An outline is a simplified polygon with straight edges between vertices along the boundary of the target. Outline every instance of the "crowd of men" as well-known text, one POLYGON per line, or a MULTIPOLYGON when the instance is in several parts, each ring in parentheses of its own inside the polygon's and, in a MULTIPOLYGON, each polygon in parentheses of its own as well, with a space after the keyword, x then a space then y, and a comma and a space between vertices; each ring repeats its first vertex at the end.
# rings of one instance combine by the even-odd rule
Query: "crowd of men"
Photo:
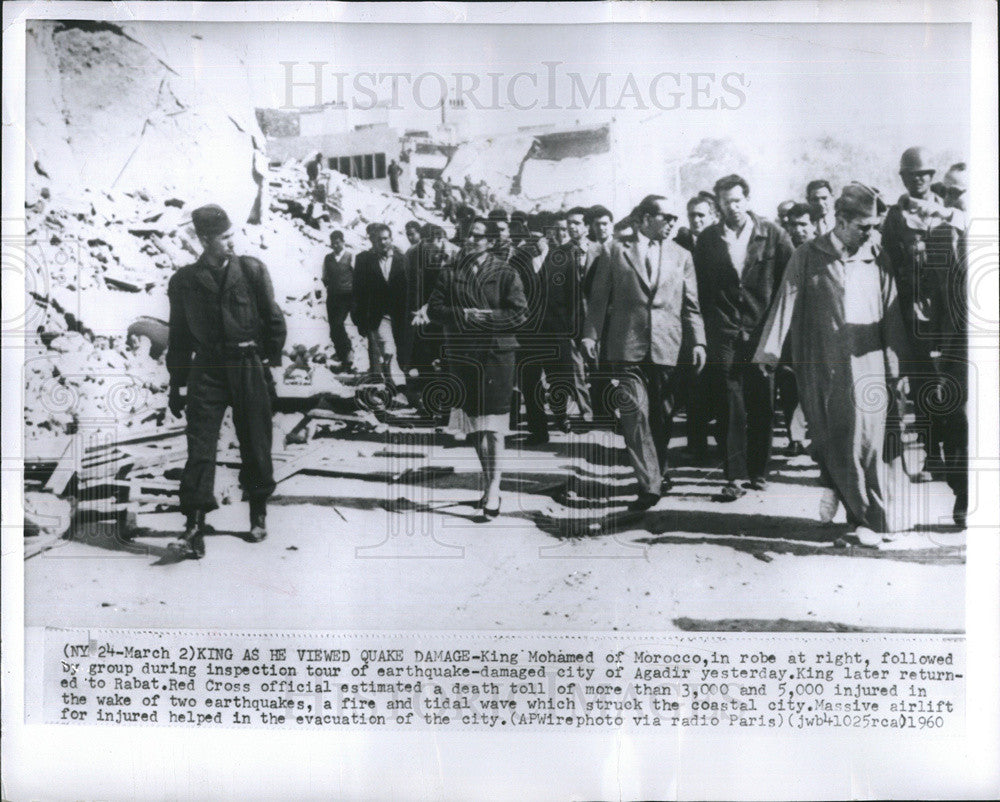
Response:
MULTIPOLYGON (((768 488, 776 408, 782 411, 792 455, 808 452, 818 464, 824 492, 818 518, 829 523, 842 503, 857 540, 869 546, 908 524, 894 512, 889 466, 902 464, 898 426, 910 406, 928 457, 924 471, 909 471, 912 482, 943 474, 955 494, 954 521, 964 526, 968 506, 965 281, 965 164, 954 164, 935 185, 936 168, 921 147, 903 153, 898 171, 906 192, 890 206, 874 188, 850 181, 837 196, 829 180, 818 179, 805 186, 805 200, 781 203, 774 222, 750 211, 751 187, 743 177, 729 174, 689 199, 682 211, 661 195, 649 195, 622 221, 603 205, 529 214, 497 208, 485 215, 461 206, 451 238, 441 225, 407 223, 407 248, 398 249, 386 224, 369 225, 370 248, 352 255, 341 231, 333 231, 322 271, 331 337, 341 371, 355 370, 348 317, 367 345, 370 379, 438 422, 448 411, 434 406, 429 389, 450 375, 446 342, 428 305, 445 272, 457 270, 465 253, 482 257, 484 236, 492 265, 502 265, 518 300, 517 314, 504 317, 517 339, 510 427, 525 427, 524 447, 546 444, 551 433, 609 426, 622 435, 640 490, 631 510, 648 510, 673 488, 667 456, 675 411, 687 406, 685 462, 696 465, 709 458, 708 437, 713 434, 725 479, 714 499, 726 503, 768 488)), ((265 268, 227 250, 228 220, 213 208, 200 233, 207 253, 190 271, 191 297, 179 272, 171 288, 171 408, 182 414, 179 390, 190 372, 199 379, 187 400, 189 441, 200 428, 213 447, 226 400, 242 413, 249 408, 239 394, 268 395, 257 368, 277 359, 281 328, 265 268), (235 274, 247 286, 257 322, 225 315, 201 333, 183 307, 201 304, 206 289, 223 292, 235 274), (222 346, 246 360, 254 380, 248 384, 235 373, 213 375, 196 356, 222 346)), ((269 463, 262 453, 270 443, 248 411, 246 425, 237 426, 254 517, 254 540, 263 537, 269 463)), ((195 445, 181 485, 191 533, 204 526, 204 512, 213 508, 208 449, 195 445)))
MULTIPOLYGON (((965 164, 953 165, 937 185, 925 150, 911 147, 903 156, 899 172, 907 192, 888 209, 877 191, 852 182, 839 200, 829 180, 817 179, 804 187, 804 200, 782 202, 773 222, 750 211, 750 186, 741 176, 728 176, 687 200, 684 227, 678 211, 662 196, 648 196, 621 222, 604 206, 527 214, 496 209, 485 216, 491 252, 518 272, 530 309, 518 329, 517 390, 511 423, 527 425, 526 446, 546 443, 550 431, 609 425, 623 433, 642 488, 636 508, 652 506, 671 486, 666 457, 674 411, 687 406, 687 461, 707 459, 709 432, 714 431, 726 479, 715 499, 728 502, 767 487, 776 407, 782 411, 792 454, 802 454, 815 435, 808 429, 788 341, 774 366, 758 351, 794 251, 831 234, 839 247, 850 234, 837 236, 838 218, 871 219, 846 263, 858 252, 884 266, 898 296, 887 315, 901 314, 906 341, 886 348, 901 365, 889 389, 907 389, 929 460, 916 482, 941 471, 956 490, 955 517, 962 524, 967 508, 964 457, 964 328, 959 300, 965 164), (960 396, 944 410, 942 395, 960 396), (622 282, 629 268, 639 281, 622 282)), ((419 407, 425 384, 447 367, 440 355, 441 340, 422 312, 441 270, 455 259, 476 214, 458 215, 454 237, 435 225, 406 224, 407 251, 395 249, 387 225, 370 226, 371 249, 358 254, 351 271, 338 231, 323 274, 326 286, 344 288, 352 272, 354 320, 368 344, 370 364, 391 387, 390 360, 395 356, 407 377, 406 396, 419 407)), ((347 301, 331 296, 331 334, 345 368, 353 366, 344 324, 347 301)), ((842 492, 831 486, 821 515, 829 520, 842 492)), ((847 297, 847 323, 857 301, 847 297)), ((889 526, 877 515, 876 530, 889 526)))

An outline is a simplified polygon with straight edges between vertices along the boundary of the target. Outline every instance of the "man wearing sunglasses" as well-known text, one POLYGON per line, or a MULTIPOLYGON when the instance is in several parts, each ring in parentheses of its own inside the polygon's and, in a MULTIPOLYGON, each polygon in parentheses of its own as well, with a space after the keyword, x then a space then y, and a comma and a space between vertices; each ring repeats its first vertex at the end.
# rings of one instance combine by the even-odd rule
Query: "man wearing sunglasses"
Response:
POLYGON ((689 253, 669 238, 677 216, 663 196, 649 195, 640 204, 634 213, 635 234, 613 243, 596 259, 582 342, 589 359, 597 358, 597 340, 603 337, 608 369, 616 373, 620 382, 616 396, 627 453, 639 483, 638 497, 629 507, 637 513, 654 506, 671 487, 667 459, 682 342, 691 342, 691 358, 696 372, 706 365, 705 336, 700 310, 693 262, 689 253))
POLYGON ((835 205, 836 221, 834 229, 798 248, 789 262, 781 290, 765 324, 754 362, 776 365, 786 338, 811 439, 810 453, 820 467, 820 479, 825 488, 820 507, 820 519, 829 522, 842 502, 854 535, 865 546, 879 546, 885 533, 907 528, 907 497, 893 499, 892 491, 900 486, 901 459, 883 451, 891 398, 903 388, 899 361, 908 344, 891 265, 879 246, 876 230, 881 211, 878 191, 856 182, 846 185, 835 205))

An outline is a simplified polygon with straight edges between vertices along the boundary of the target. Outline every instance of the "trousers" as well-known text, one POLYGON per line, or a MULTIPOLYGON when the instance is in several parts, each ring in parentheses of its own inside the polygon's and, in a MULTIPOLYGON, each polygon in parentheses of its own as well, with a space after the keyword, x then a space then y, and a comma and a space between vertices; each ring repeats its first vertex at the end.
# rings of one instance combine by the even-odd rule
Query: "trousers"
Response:
POLYGON ((712 394, 716 398, 721 451, 723 455, 726 479, 731 482, 749 478, 765 478, 772 448, 774 404, 774 371, 751 362, 753 351, 747 342, 738 341, 724 348, 722 362, 711 370, 712 394))
POLYGON ((373 379, 381 381, 391 388, 395 389, 395 384, 392 377, 391 366, 393 358, 398 356, 398 351, 392 327, 391 319, 386 315, 373 330, 369 332, 367 339, 369 359, 369 371, 373 379))
POLYGON ((334 346, 337 359, 342 363, 349 365, 352 361, 352 344, 345 327, 345 321, 351 309, 352 299, 350 295, 327 295, 326 304, 330 336, 334 346))
POLYGON ((678 380, 685 388, 683 399, 686 410, 686 434, 688 451, 693 453, 706 450, 710 420, 712 416, 705 388, 704 373, 697 372, 692 365, 679 368, 683 375, 678 380))
POLYGON ((796 380, 794 372, 786 365, 779 364, 775 373, 776 406, 781 410, 789 436, 789 440, 801 442, 805 440, 807 436, 804 414, 800 406, 796 380))
POLYGON ((551 411, 558 422, 566 419, 569 399, 576 399, 580 405, 575 362, 572 353, 574 345, 571 339, 565 337, 551 340, 545 343, 519 349, 517 355, 515 381, 524 398, 525 416, 529 432, 538 435, 547 432, 547 422, 544 406, 547 398, 551 411), (542 384, 543 372, 548 390, 542 384))
POLYGON ((629 363, 621 367, 621 384, 617 396, 623 436, 629 460, 643 491, 658 494, 668 467, 667 456, 671 434, 676 387, 676 374, 675 367, 648 363, 629 363))
POLYGON ((582 348, 578 339, 571 339, 567 341, 569 346, 569 355, 572 365, 572 376, 573 396, 576 401, 581 417, 586 420, 591 420, 593 416, 593 410, 591 405, 590 392, 587 381, 587 368, 582 348))
POLYGON ((968 381, 969 372, 967 350, 963 347, 945 347, 939 361, 939 368, 942 378, 943 408, 940 414, 945 476, 946 482, 957 497, 967 499, 969 480, 969 427, 967 405, 969 392, 968 381))
POLYGON ((208 361, 196 356, 189 378, 186 408, 188 457, 182 474, 179 494, 181 511, 186 514, 201 511, 208 512, 218 507, 214 492, 218 440, 222 421, 227 408, 231 407, 241 458, 239 480, 245 498, 251 500, 266 500, 274 491, 272 455, 272 378, 256 353, 250 353, 208 361))

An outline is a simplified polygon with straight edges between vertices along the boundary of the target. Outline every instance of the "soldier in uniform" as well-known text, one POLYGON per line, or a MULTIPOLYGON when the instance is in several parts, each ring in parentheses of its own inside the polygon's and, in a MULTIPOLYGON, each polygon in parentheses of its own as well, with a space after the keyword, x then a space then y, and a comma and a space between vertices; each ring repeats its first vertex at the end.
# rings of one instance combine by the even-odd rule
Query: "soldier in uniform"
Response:
POLYGON ((231 407, 241 455, 240 485, 250 504, 250 541, 261 542, 266 536, 266 503, 275 486, 271 459, 273 382, 268 367, 280 365, 287 330, 283 313, 276 303, 267 268, 255 258, 234 255, 230 219, 220 206, 210 205, 195 209, 191 218, 204 251, 196 263, 180 268, 169 281, 170 327, 167 363, 170 376, 169 408, 177 418, 186 413, 188 455, 180 486, 180 507, 187 517, 184 539, 185 555, 197 559, 204 556, 205 514, 218 507, 214 494, 217 441, 226 407, 231 407))
MULTIPOLYGON (((907 191, 886 212, 882 230, 882 246, 891 264, 899 296, 900 308, 910 341, 909 358, 902 369, 909 378, 910 393, 914 404, 917 426, 932 464, 939 456, 939 450, 943 435, 941 417, 933 412, 926 403, 939 379, 931 350, 939 337, 936 328, 936 294, 939 284, 934 278, 933 266, 928 263, 928 248, 934 219, 925 212, 929 204, 937 207, 941 205, 931 188, 935 172, 925 148, 912 147, 903 152, 900 160, 899 175, 907 191)), ((920 481, 931 481, 931 472, 924 470, 916 479, 920 481)))

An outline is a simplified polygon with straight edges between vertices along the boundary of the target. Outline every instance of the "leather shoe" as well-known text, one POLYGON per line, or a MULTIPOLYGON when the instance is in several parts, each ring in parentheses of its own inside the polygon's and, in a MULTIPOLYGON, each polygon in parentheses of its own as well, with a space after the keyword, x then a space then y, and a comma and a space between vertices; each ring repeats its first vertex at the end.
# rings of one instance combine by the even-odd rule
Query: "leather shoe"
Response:
POLYGON ((746 484, 746 488, 757 491, 762 491, 767 489, 768 483, 764 477, 754 477, 746 484))
POLYGON ((668 494, 673 488, 673 483, 672 479, 668 476, 664 476, 661 481, 660 490, 660 495, 662 496, 668 494))
POLYGON ((660 500, 660 495, 656 493, 645 491, 640 491, 636 500, 630 503, 627 508, 629 512, 640 512, 648 510, 657 504, 660 500))
POLYGON ((547 433, 540 433, 536 434, 530 434, 522 441, 522 445, 529 447, 534 447, 550 443, 549 442, 549 437, 547 433))
POLYGON ((258 501, 251 501, 250 506, 250 520, 251 526, 249 534, 249 541, 256 543, 262 542, 267 537, 266 524, 266 503, 258 501))
POLYGON ((720 502, 733 502, 745 495, 746 491, 734 483, 729 483, 723 487, 719 494, 713 497, 713 500, 720 502))

